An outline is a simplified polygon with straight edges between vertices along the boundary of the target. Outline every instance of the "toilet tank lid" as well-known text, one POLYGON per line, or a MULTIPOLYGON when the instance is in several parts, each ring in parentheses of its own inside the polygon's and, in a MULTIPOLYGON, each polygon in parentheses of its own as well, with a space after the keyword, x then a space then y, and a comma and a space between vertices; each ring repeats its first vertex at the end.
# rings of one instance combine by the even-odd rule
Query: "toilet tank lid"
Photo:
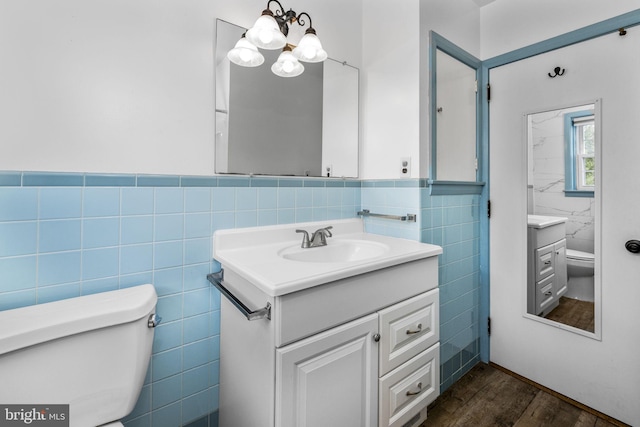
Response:
POLYGON ((594 254, 577 250, 571 249, 567 249, 566 252, 566 257, 569 258, 580 260, 589 261, 593 261, 594 259, 594 254))
POLYGON ((154 312, 157 299, 154 285, 147 284, 128 288, 79 297, 4 311, 0 311, 0 355, 16 350, 71 335, 115 325, 136 321, 154 312))

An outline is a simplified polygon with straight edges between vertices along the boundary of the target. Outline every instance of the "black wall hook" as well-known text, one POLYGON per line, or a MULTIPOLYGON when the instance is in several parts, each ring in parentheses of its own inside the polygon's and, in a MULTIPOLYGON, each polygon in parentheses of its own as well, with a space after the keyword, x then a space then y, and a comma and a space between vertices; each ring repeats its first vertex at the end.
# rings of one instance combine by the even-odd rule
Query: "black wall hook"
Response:
POLYGON ((561 69, 561 67, 555 67, 554 69, 554 73, 556 74, 552 75, 551 73, 548 73, 548 76, 552 78, 554 78, 558 76, 562 76, 565 72, 565 69, 561 69))

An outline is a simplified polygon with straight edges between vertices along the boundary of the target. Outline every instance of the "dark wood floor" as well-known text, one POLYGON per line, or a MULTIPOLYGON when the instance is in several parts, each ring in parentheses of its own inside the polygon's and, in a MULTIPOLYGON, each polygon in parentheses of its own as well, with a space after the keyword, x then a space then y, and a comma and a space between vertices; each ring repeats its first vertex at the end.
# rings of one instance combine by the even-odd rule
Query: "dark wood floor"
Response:
POLYGON ((627 426, 613 419, 605 420, 588 408, 580 408, 558 397, 552 392, 548 392, 503 370, 496 366, 479 363, 473 369, 446 391, 434 402, 429 406, 427 419, 420 427, 506 427, 510 426, 523 427, 597 427, 627 426))
POLYGON ((552 320, 590 332, 594 332, 594 303, 592 302, 582 301, 570 298, 560 297, 559 305, 546 316, 547 319, 552 320))

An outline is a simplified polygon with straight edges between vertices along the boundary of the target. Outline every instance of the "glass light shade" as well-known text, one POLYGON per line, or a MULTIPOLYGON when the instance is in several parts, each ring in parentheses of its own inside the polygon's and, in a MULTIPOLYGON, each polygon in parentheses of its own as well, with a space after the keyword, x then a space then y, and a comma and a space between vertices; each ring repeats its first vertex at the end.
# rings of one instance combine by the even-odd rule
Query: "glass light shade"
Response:
POLYGON ((305 62, 314 63, 321 62, 327 59, 328 56, 326 51, 322 47, 320 40, 314 33, 307 32, 302 38, 296 47, 293 51, 293 55, 300 60, 305 62))
POLYGON ((234 48, 228 52, 227 56, 230 61, 238 65, 246 67, 256 67, 262 64, 265 59, 255 46, 244 37, 242 37, 236 44, 234 48))
POLYGON ((273 16, 268 14, 262 14, 256 21, 253 27, 246 32, 246 37, 251 43, 260 48, 273 50, 283 48, 286 44, 286 36, 281 32, 278 24, 273 16))
POLYGON ((278 58, 277 62, 272 65, 271 69, 273 73, 279 76, 284 77, 294 77, 300 75, 304 70, 304 66, 295 58, 290 50, 284 50, 278 58))

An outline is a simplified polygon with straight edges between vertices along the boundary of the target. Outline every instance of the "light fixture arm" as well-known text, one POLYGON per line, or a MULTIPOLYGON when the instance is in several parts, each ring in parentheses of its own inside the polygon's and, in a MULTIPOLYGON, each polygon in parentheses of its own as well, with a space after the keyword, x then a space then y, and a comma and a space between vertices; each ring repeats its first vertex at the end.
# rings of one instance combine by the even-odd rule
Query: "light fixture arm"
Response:
POLYGON ((301 17, 305 16, 308 18, 309 22, 309 27, 306 31, 305 33, 309 33, 316 34, 316 32, 312 24, 312 20, 309 14, 305 12, 301 12, 297 17, 297 22, 300 26, 304 26, 306 23, 301 17))
POLYGON ((267 8, 264 10, 271 10, 270 7, 271 3, 274 2, 278 5, 278 10, 276 10, 275 14, 276 16, 281 17, 285 15, 284 7, 282 5, 278 0, 268 0, 267 4, 267 8))
POLYGON ((312 24, 312 20, 309 14, 305 12, 300 13, 299 15, 291 9, 285 12, 283 5, 277 0, 268 0, 267 7, 262 14, 267 14, 273 16, 279 26, 282 33, 287 37, 289 30, 289 24, 296 22, 301 26, 305 26, 306 22, 303 18, 305 15, 309 22, 309 29, 305 32, 316 34, 312 24), (275 12, 271 10, 271 3, 276 3, 277 5, 275 12))

